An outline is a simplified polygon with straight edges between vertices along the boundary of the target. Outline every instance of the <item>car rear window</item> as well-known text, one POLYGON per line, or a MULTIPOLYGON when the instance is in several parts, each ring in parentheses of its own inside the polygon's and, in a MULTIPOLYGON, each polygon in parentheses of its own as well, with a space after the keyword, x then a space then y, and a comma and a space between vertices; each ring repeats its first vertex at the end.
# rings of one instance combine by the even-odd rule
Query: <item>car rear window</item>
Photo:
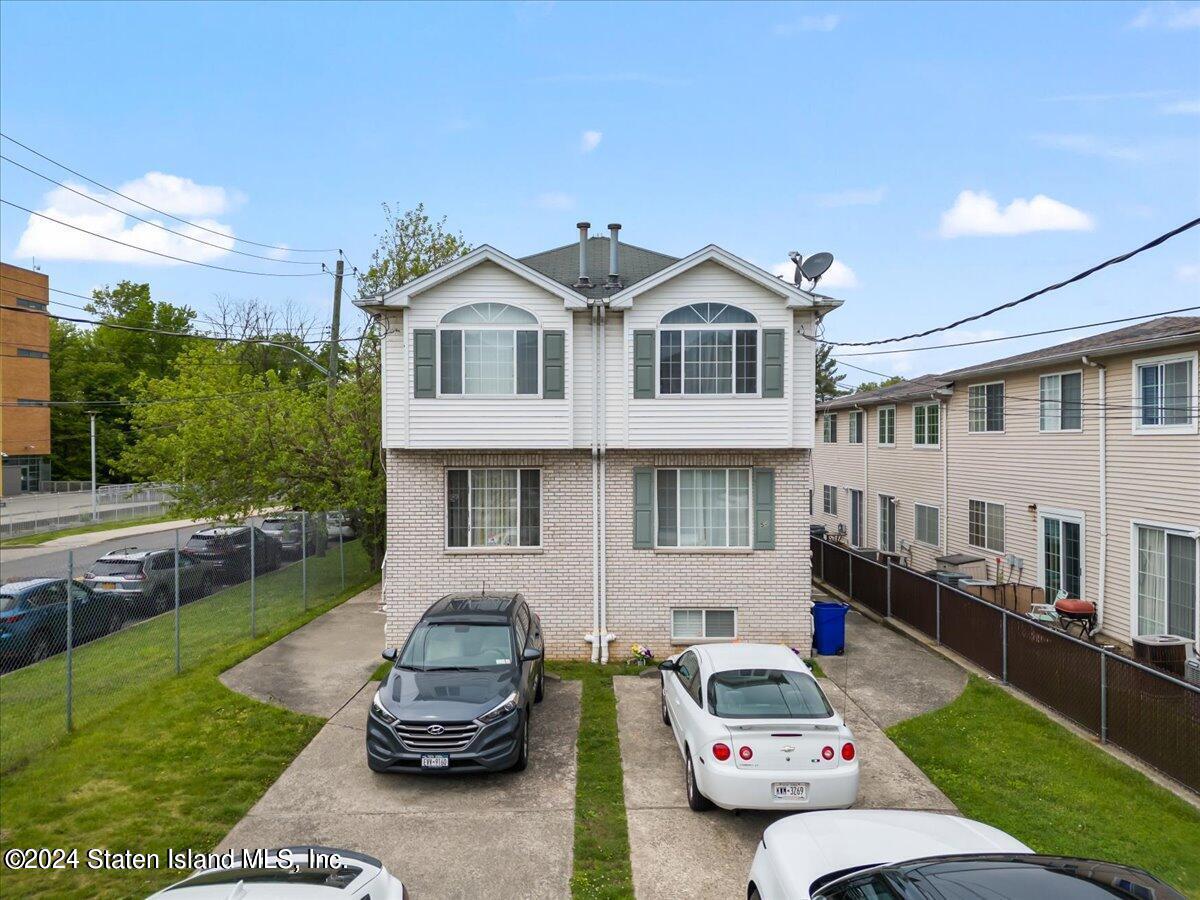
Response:
POLYGON ((97 560, 90 570, 97 575, 119 575, 136 574, 141 571, 143 563, 139 560, 97 560))
POLYGON ((812 677, 800 672, 769 669, 741 669, 717 673, 710 677, 708 684, 709 706, 713 715, 726 718, 829 718, 833 713, 822 691, 812 677))
POLYGON ((21 599, 18 595, 9 593, 0 593, 0 612, 6 612, 16 608, 20 604, 21 599))

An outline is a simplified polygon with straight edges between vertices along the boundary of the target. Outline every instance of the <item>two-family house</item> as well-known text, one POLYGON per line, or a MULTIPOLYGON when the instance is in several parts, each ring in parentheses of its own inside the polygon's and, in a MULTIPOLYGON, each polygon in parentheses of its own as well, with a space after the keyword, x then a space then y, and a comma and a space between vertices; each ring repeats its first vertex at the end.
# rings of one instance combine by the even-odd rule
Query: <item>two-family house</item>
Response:
POLYGON ((632 641, 649 646, 660 656, 681 644, 737 638, 808 645, 811 632, 808 493, 814 414, 814 337, 818 319, 840 302, 802 290, 712 244, 681 259, 620 242, 615 224, 607 237, 590 235, 581 222, 579 242, 518 259, 487 245, 381 296, 358 302, 381 322, 383 337, 383 438, 388 490, 388 544, 382 584, 389 643, 400 643, 422 611, 440 595, 465 589, 520 590, 542 617, 548 653, 560 657, 626 657, 632 641))

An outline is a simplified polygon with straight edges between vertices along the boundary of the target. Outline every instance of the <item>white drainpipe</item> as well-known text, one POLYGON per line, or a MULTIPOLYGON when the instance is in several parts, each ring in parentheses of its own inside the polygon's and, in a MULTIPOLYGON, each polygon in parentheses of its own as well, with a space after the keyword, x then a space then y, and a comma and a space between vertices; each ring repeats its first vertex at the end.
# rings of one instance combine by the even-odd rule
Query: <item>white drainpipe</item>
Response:
POLYGON ((606 363, 607 349, 606 318, 607 304, 600 300, 599 315, 600 353, 597 378, 600 384, 599 421, 599 491, 600 495, 599 516, 599 553, 600 557, 599 576, 599 604, 600 618, 599 635, 601 650, 601 663, 607 663, 609 658, 609 643, 616 637, 607 630, 607 576, 606 451, 607 447, 606 398, 606 363))
MULTIPOLYGON (((1100 557, 1098 579, 1097 614, 1097 625, 1102 628, 1104 621, 1105 605, 1108 532, 1107 533, 1106 446, 1107 420, 1106 399, 1106 366, 1083 356, 1082 363, 1096 369, 1098 373, 1099 431, 1098 465, 1099 471, 1099 529, 1100 533, 1099 552, 1100 557)), ((1083 392, 1081 387, 1081 402, 1083 392)))
POLYGON ((593 620, 592 631, 586 638, 592 645, 591 661, 594 663, 600 660, 601 643, 598 638, 600 633, 600 594, 599 579, 600 563, 599 540, 599 506, 600 500, 598 466, 598 389, 595 376, 599 342, 597 327, 598 309, 593 304, 590 309, 591 317, 592 365, 589 375, 592 381, 591 416, 592 528, 592 542, 593 620))
POLYGON ((950 431, 947 417, 948 413, 948 401, 941 398, 939 406, 939 423, 943 462, 943 506, 940 524, 942 555, 948 555, 948 536, 950 521, 950 509, 948 489, 949 484, 948 469, 948 439, 950 431))

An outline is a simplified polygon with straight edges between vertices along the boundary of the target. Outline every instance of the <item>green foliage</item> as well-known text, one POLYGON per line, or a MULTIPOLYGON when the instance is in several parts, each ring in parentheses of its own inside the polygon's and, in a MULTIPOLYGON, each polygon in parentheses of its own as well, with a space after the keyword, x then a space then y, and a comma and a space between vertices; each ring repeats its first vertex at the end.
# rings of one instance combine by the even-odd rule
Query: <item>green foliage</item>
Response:
POLYGON ((972 677, 964 693, 948 706, 892 726, 886 733, 968 817, 986 822, 1014 836, 1038 852, 1098 858, 1143 868, 1190 896, 1200 896, 1200 812, 1134 770, 998 687, 972 677))
POLYGON ((837 372, 837 360, 832 357, 832 345, 822 344, 817 347, 816 354, 816 398, 818 402, 829 400, 846 392, 840 385, 846 376, 837 372))
POLYGON ((382 204, 387 227, 378 237, 379 245, 372 255, 372 262, 365 273, 360 274, 359 295, 365 297, 373 296, 399 286, 465 254, 471 249, 461 234, 452 234, 445 229, 446 217, 435 221, 426 213, 423 203, 403 213, 395 213, 388 203, 382 204))
POLYGON ((859 393, 868 391, 872 391, 898 384, 904 380, 901 376, 892 376, 879 381, 862 382, 854 389, 854 393, 859 393))

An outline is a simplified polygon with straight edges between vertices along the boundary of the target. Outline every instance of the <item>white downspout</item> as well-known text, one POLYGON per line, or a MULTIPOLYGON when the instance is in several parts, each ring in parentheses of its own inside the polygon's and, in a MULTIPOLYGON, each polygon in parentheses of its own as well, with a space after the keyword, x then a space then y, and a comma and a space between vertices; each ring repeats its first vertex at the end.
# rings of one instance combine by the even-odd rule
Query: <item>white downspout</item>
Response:
POLYGON ((591 325, 592 355, 589 375, 592 383, 590 428, 591 434, 592 514, 592 583, 593 593, 592 602, 593 622, 592 631, 588 638, 592 645, 591 662, 598 662, 600 658, 600 607, 599 598, 600 594, 599 579, 600 563, 599 540, 600 531, 599 522, 599 479, 598 472, 599 428, 597 370, 599 339, 597 328, 598 312, 596 306, 592 305, 590 310, 591 316, 591 325))
MULTIPOLYGON (((862 440, 864 449, 863 454, 863 482, 864 486, 863 499, 863 513, 865 518, 865 509, 868 501, 869 489, 869 441, 867 433, 867 417, 865 408, 858 406, 855 410, 861 416, 860 427, 860 436, 862 440)), ((865 528, 865 523, 860 522, 860 528, 865 528)), ((853 515, 853 509, 850 514, 853 515)))
MULTIPOLYGON (((1096 369, 1098 373, 1099 431, 1098 463, 1099 473, 1099 529, 1100 533, 1099 548, 1100 560, 1099 565, 1097 607, 1097 627, 1103 627, 1105 608, 1108 533, 1107 529, 1106 448, 1107 426, 1106 391, 1106 365, 1094 362, 1083 356, 1082 363, 1096 369)), ((1081 402, 1084 394, 1081 385, 1081 402)))
POLYGON ((941 430, 940 440, 941 440, 943 463, 943 505, 940 541, 942 549, 942 555, 948 555, 948 536, 950 524, 950 509, 948 489, 949 484, 948 469, 948 438, 950 432, 948 418, 948 401, 942 399, 939 404, 939 426, 941 430))
POLYGON ((601 664, 607 664, 609 657, 609 643, 616 637, 609 632, 607 624, 607 534, 606 461, 607 439, 607 328, 606 320, 607 304, 600 300, 599 319, 600 356, 598 371, 598 379, 603 393, 600 394, 599 465, 599 491, 600 495, 599 516, 599 553, 600 557, 599 576, 599 601, 600 621, 599 636, 601 651, 601 664))

